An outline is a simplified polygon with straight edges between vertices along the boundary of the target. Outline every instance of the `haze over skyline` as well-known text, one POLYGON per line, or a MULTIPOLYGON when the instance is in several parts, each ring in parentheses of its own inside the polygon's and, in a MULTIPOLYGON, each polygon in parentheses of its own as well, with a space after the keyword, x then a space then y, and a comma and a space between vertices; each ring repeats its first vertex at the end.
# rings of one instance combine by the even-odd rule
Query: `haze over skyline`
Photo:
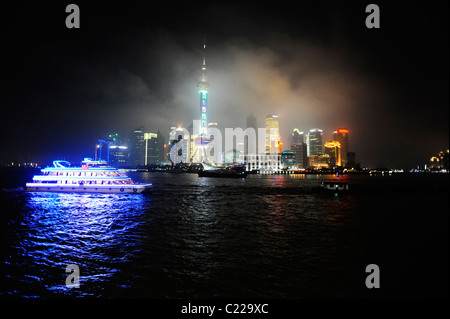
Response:
POLYGON ((171 126, 180 124, 187 128, 199 115, 196 87, 201 71, 203 36, 207 39, 207 74, 210 87, 208 122, 218 122, 220 127, 245 127, 246 119, 251 113, 257 117, 259 127, 263 127, 266 114, 279 114, 281 134, 285 149, 289 149, 289 137, 294 127, 306 131, 316 127, 324 130, 325 141, 330 140, 334 129, 341 127, 349 128, 349 150, 356 153, 356 161, 367 167, 385 166, 397 168, 411 168, 424 163, 435 153, 449 147, 448 69, 448 2, 430 3, 417 7, 406 2, 398 4, 378 2, 381 12, 381 29, 367 29, 364 22, 367 15, 364 2, 317 4, 280 4, 276 6, 256 4, 214 3, 200 9, 193 5, 147 5, 131 2, 123 5, 77 1, 81 12, 81 28, 76 30, 65 28, 65 3, 31 3, 24 6, 9 4, 5 6, 6 17, 1 26, 6 56, 3 60, 5 85, 1 103, 4 114, 1 118, 1 162, 20 161, 48 161, 62 157, 76 161, 85 155, 92 155, 96 140, 116 132, 127 135, 131 130, 141 126, 152 132, 161 131, 167 141, 171 126))

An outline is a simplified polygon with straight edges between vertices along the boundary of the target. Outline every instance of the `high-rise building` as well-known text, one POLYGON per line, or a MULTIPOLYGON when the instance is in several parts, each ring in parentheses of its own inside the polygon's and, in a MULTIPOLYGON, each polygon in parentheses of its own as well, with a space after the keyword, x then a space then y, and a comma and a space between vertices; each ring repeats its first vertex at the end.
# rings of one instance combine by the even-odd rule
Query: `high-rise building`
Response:
POLYGON ((292 144, 296 144, 305 143, 304 134, 304 132, 298 130, 300 129, 296 128, 293 130, 292 137, 292 144))
POLYGON ((292 144, 291 145, 291 149, 295 154, 297 166, 297 168, 304 169, 306 169, 308 166, 307 146, 307 144, 305 143, 294 143, 292 144))
POLYGON ((324 146, 324 153, 329 156, 329 161, 328 163, 330 168, 337 166, 341 166, 341 146, 339 142, 335 141, 329 141, 331 142, 326 142, 324 146))
POLYGON ((118 133, 112 133, 114 134, 109 134, 107 139, 99 139, 97 145, 96 144, 95 160, 106 160, 110 166, 118 168, 122 168, 129 165, 129 158, 130 154, 127 146, 123 142, 123 140, 118 133))
POLYGON ((316 129, 311 129, 308 133, 307 143, 308 145, 308 156, 315 155, 319 156, 324 154, 323 153, 323 132, 321 129, 315 128, 316 129))
POLYGON ((124 145, 111 145, 110 148, 110 158, 109 165, 113 167, 120 168, 127 167, 129 164, 129 156, 128 147, 124 145))
POLYGON ((274 114, 270 114, 266 116, 266 144, 265 142, 266 153, 277 154, 281 153, 281 148, 282 146, 279 133, 279 126, 278 115, 274 114))
POLYGON ((307 145, 305 141, 305 137, 304 132, 299 130, 300 129, 295 128, 293 131, 292 136, 291 150, 295 153, 297 168, 304 169, 306 169, 308 165, 307 149, 307 145))
MULTIPOLYGON (((143 126, 134 130, 130 135, 128 146, 129 156, 129 165, 133 167, 144 166, 155 164, 158 164, 164 161, 164 139, 160 133, 161 132, 155 133, 145 133, 143 126)), ((116 148, 117 153, 121 148, 116 148)))
POLYGON ((159 157, 158 136, 156 133, 144 133, 145 147, 144 164, 145 166, 155 164, 159 163, 158 162, 159 157))
POLYGON ((345 128, 340 128, 333 132, 333 140, 338 142, 340 143, 341 155, 341 165, 345 167, 347 166, 348 162, 348 154, 349 150, 348 149, 348 136, 349 130, 345 128))
POLYGON ((164 137, 161 133, 159 129, 157 132, 157 140, 158 158, 157 163, 160 164, 164 163, 166 158, 165 157, 165 148, 164 150, 165 145, 165 141, 164 137))
POLYGON ((145 164, 145 149, 144 128, 140 127, 131 132, 129 139, 128 148, 130 156, 129 157, 129 164, 133 167, 141 166, 145 164))

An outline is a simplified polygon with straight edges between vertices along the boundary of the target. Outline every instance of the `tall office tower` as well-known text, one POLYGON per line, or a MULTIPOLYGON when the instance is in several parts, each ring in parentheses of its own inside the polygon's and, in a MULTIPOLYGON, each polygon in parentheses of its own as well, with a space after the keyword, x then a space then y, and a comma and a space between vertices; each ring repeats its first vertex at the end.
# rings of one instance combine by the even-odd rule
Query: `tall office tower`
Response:
POLYGON ((258 144, 257 141, 258 128, 256 118, 253 114, 251 114, 247 117, 246 122, 246 128, 253 128, 255 131, 255 139, 249 138, 248 135, 245 135, 244 140, 244 154, 255 153, 255 154, 258 152, 257 147, 258 144))
POLYGON ((319 156, 324 154, 323 153, 323 132, 321 129, 315 128, 316 129, 311 129, 308 133, 308 143, 307 141, 308 147, 308 156, 315 155, 319 156))
POLYGON ((324 146, 324 153, 329 156, 329 161, 328 163, 330 168, 337 166, 341 166, 341 151, 342 151, 340 143, 336 141, 329 141, 331 142, 326 142, 324 146))
POLYGON ((305 143, 294 143, 292 144, 291 145, 291 149, 295 154, 297 166, 297 168, 306 169, 308 166, 307 148, 307 144, 305 143))
POLYGON ((155 133, 144 133, 145 147, 144 164, 145 166, 155 164, 158 164, 159 154, 158 135, 155 133))
POLYGON ((266 153, 272 153, 276 154, 281 153, 281 143, 280 139, 279 126, 278 115, 274 114, 270 114, 266 116, 266 144, 265 142, 266 153))
POLYGON ((348 163, 348 136, 349 130, 345 128, 339 128, 338 130, 334 131, 333 136, 333 140, 339 142, 341 147, 341 165, 345 167, 348 163))
POLYGON ((110 159, 109 163, 111 167, 121 168, 125 167, 129 165, 129 156, 128 147, 124 145, 111 145, 110 148, 110 159))
POLYGON ((128 145, 129 153, 130 153, 129 160, 129 164, 134 167, 141 166, 145 164, 145 148, 144 131, 144 127, 140 127, 131 132, 128 145))
POLYGON ((165 142, 164 136, 161 133, 159 129, 157 132, 157 140, 158 156, 157 163, 160 164, 164 162, 165 160, 165 152, 164 148, 165 142))
POLYGON ((304 132, 302 131, 298 131, 300 130, 296 128, 293 130, 292 137, 292 144, 296 144, 305 143, 304 134, 304 132))
POLYGON ((306 169, 308 165, 307 148, 307 144, 305 141, 305 137, 304 132, 300 131, 296 127, 293 131, 292 136, 291 150, 295 153, 296 158, 297 168, 299 168, 306 169))

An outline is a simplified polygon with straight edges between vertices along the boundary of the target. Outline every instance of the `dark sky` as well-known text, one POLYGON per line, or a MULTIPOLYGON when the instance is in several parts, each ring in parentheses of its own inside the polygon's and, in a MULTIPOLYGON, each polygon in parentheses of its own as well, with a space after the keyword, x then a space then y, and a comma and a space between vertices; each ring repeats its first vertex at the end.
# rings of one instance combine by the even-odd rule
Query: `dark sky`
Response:
POLYGON ((364 167, 388 166, 396 168, 411 168, 424 163, 433 154, 449 147, 449 126, 448 1, 422 2, 420 6, 409 1, 378 1, 381 13, 381 29, 367 29, 365 6, 374 1, 334 2, 313 1, 297 2, 208 2, 206 6, 198 2, 123 2, 75 1, 47 1, 2 5, 1 38, 2 44, 1 145, 0 163, 15 161, 48 162, 57 157, 77 162, 84 156, 92 156, 96 140, 114 132, 127 136, 131 130, 141 126, 152 132, 160 130, 167 140, 171 125, 189 126, 193 118, 198 118, 199 102, 196 87, 201 71, 203 36, 207 39, 208 80, 210 84, 209 105, 209 121, 218 122, 221 127, 245 127, 246 117, 251 113, 257 117, 259 127, 264 127, 264 116, 269 113, 278 113, 283 141, 289 146, 289 133, 295 128, 306 131, 315 127, 323 129, 327 141, 336 127, 350 128, 349 147, 364 167), (65 8, 71 2, 80 6, 81 29, 67 29, 65 8))

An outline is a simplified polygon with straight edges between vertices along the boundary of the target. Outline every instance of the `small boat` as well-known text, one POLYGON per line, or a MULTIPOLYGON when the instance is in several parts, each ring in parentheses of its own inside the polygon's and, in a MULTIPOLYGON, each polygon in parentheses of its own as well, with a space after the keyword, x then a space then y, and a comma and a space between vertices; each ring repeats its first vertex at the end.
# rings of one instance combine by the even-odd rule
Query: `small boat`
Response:
POLYGON ((209 169, 206 169, 198 171, 198 176, 201 177, 215 177, 236 178, 246 178, 247 176, 247 172, 244 165, 235 165, 224 167, 219 167, 215 168, 210 166, 203 165, 209 169))
POLYGON ((124 174, 119 172, 118 169, 109 166, 106 161, 94 161, 86 157, 82 162, 82 167, 71 167, 69 162, 65 161, 53 161, 53 167, 48 167, 41 170, 42 174, 33 176, 33 182, 27 183, 23 190, 33 192, 39 191, 52 192, 79 192, 102 193, 141 193, 152 188, 152 183, 142 184, 133 182, 131 178, 124 174))
POLYGON ((336 191, 345 191, 349 190, 349 186, 347 183, 343 182, 333 182, 329 181, 327 182, 323 182, 321 183, 321 187, 327 190, 336 191))

